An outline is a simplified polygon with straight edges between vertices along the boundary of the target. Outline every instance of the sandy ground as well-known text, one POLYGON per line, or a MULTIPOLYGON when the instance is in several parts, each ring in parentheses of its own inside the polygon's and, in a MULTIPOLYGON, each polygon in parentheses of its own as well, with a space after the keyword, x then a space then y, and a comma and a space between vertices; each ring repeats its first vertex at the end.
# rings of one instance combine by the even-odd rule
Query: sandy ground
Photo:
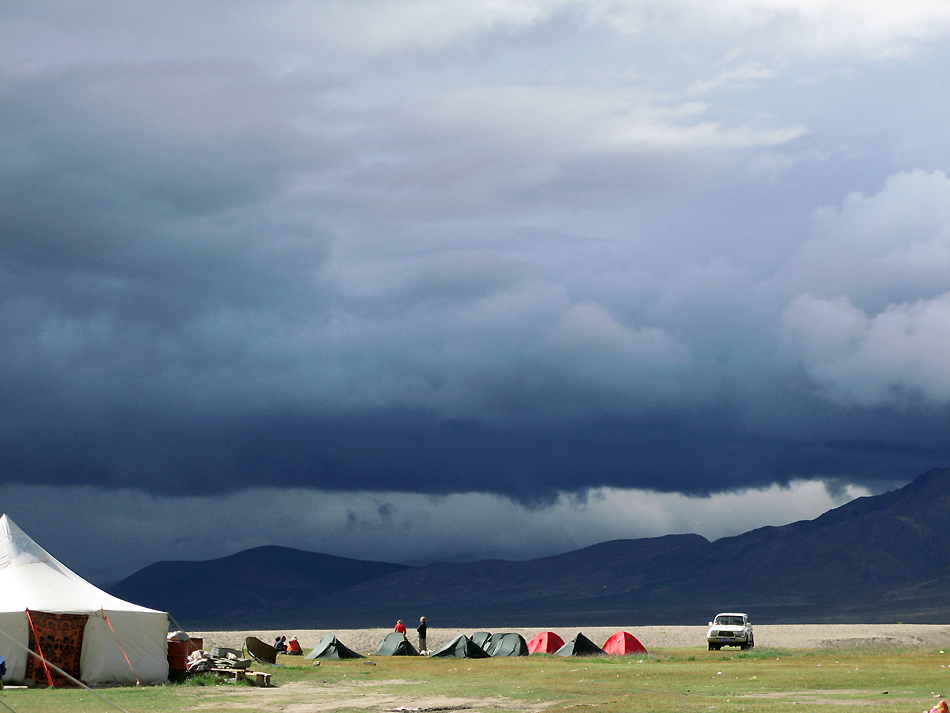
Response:
MULTIPOLYGON (((229 710, 273 711, 277 713, 324 713, 337 710, 366 710, 399 713, 445 713, 451 711, 464 711, 468 713, 539 713, 552 704, 552 701, 528 701, 501 696, 483 697, 415 696, 411 682, 386 680, 378 683, 322 685, 294 682, 271 688, 235 688, 230 693, 226 705, 229 710)), ((221 700, 217 700, 190 706, 186 710, 221 710, 221 700)))
MULTIPOLYGON (((875 646, 938 649, 950 647, 950 625, 919 625, 888 624, 880 625, 755 625, 755 643, 760 647, 799 648, 844 648, 864 646, 875 646)), ((241 649, 246 636, 255 636, 271 644, 277 635, 297 636, 305 650, 314 647, 326 633, 333 633, 346 646, 361 653, 373 653, 381 640, 393 630, 388 629, 338 629, 331 632, 322 630, 232 631, 190 632, 192 636, 203 638, 206 650, 215 645, 241 649)), ((706 626, 618 626, 612 627, 560 627, 552 630, 567 641, 581 631, 598 645, 603 645, 609 636, 620 630, 630 632, 649 650, 666 648, 705 647, 706 626)), ((449 642, 461 633, 471 636, 472 632, 437 628, 429 625, 428 648, 434 650, 449 642)), ((528 640, 544 629, 515 629, 528 640)), ((479 630, 499 632, 512 630, 487 627, 479 630)), ((409 638, 416 645, 415 633, 410 627, 409 638)))
MULTIPOLYGON (((542 713, 554 702, 497 696, 477 698, 419 695, 413 689, 416 682, 403 680, 359 681, 352 680, 329 684, 291 682, 272 688, 235 688, 225 692, 227 709, 269 711, 276 713, 325 713, 348 710, 433 713, 451 711, 470 713, 542 713)), ((950 649, 950 626, 942 625, 764 625, 755 627, 756 645, 783 648, 850 648, 866 646, 931 650, 950 649)), ((252 635, 271 643, 278 634, 297 635, 305 649, 312 648, 327 633, 334 633, 344 644, 359 652, 370 654, 391 630, 387 629, 340 629, 330 632, 320 630, 280 631, 215 631, 190 633, 204 638, 205 649, 216 645, 240 649, 246 636, 252 635)), ((581 631, 599 645, 618 629, 628 631, 639 639, 648 650, 705 646, 705 626, 617 626, 558 628, 554 631, 567 641, 581 631)), ((880 709, 884 702, 840 697, 848 691, 805 691, 788 693, 789 702, 797 704, 825 704, 858 708, 871 707, 880 709)), ((429 628, 430 651, 441 646, 465 631, 429 628)), ((885 702, 891 709, 910 710, 927 709, 918 701, 894 697, 885 702)), ((220 710, 221 701, 217 698, 191 706, 188 710, 220 710)), ((519 631, 528 640, 543 629, 523 629, 519 631)), ((480 630, 493 631, 492 626, 480 630)))

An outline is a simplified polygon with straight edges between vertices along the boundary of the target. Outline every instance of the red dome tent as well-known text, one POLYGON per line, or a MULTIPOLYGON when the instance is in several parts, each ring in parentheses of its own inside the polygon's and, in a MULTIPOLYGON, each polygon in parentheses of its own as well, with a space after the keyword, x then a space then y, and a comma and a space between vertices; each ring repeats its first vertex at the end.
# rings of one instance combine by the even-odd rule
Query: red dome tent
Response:
POLYGON ((546 631, 538 634, 528 642, 528 650, 529 654, 538 653, 547 653, 552 654, 559 650, 564 644, 563 640, 555 632, 546 631))
POLYGON ((646 654, 647 650, 635 636, 623 631, 618 631, 609 638, 602 648, 607 653, 613 655, 638 654, 646 654))

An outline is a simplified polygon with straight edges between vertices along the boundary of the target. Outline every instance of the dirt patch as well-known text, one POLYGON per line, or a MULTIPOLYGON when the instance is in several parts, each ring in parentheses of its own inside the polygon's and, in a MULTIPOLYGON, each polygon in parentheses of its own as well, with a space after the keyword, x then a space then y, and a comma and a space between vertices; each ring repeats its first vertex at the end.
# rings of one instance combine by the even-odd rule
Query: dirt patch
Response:
POLYGON ((917 649, 927 647, 927 642, 918 637, 912 635, 903 637, 881 636, 858 637, 835 639, 827 639, 818 643, 816 648, 823 649, 833 649, 837 650, 863 648, 912 648, 917 649))
MULTIPOLYGON (((398 681, 386 681, 375 684, 377 688, 385 686, 387 690, 356 692, 359 688, 375 685, 367 682, 354 685, 349 683, 329 685, 294 682, 267 689, 244 688, 228 691, 228 708, 273 711, 285 713, 319 713, 349 708, 379 711, 387 710, 394 711, 467 711, 474 713, 489 711, 510 711, 516 713, 539 713, 551 703, 545 702, 528 702, 501 697, 467 698, 440 696, 413 696, 411 689, 388 690, 389 686, 416 682, 398 681)), ((222 707, 219 699, 187 708, 197 711, 222 707)))
POLYGON ((883 692, 879 697, 871 698, 850 698, 846 697, 862 693, 866 695, 866 691, 844 689, 815 690, 788 692, 774 692, 734 696, 738 699, 761 699, 782 700, 797 704, 799 703, 850 706, 855 707, 863 707, 886 706, 902 708, 912 706, 918 703, 917 699, 892 696, 883 692), (830 696, 842 696, 836 698, 830 696))

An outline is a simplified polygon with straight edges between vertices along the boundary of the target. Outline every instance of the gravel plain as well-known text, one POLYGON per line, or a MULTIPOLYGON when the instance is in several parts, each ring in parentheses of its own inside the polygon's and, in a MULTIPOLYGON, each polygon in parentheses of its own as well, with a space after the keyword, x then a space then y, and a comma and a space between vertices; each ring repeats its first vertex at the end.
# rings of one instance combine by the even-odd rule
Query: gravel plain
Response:
MULTIPOLYGON (((950 625, 894 624, 837 624, 830 625, 755 625, 755 639, 757 647, 800 649, 823 649, 869 647, 885 647, 933 650, 950 647, 950 625)), ((215 645, 241 649, 246 636, 253 636, 272 644, 277 635, 298 636, 303 649, 313 648, 326 633, 332 633, 349 648, 364 654, 372 654, 380 642, 392 629, 371 629, 220 631, 190 632, 192 636, 203 638, 206 650, 215 645)), ((618 626, 609 627, 559 627, 551 629, 566 641, 581 632, 599 645, 603 645, 609 636, 618 631, 627 631, 636 637, 648 650, 690 647, 705 647, 706 626, 618 626)), ((471 630, 443 629, 430 625, 428 637, 428 648, 434 651, 462 633, 471 636, 474 631, 491 631, 497 633, 515 630, 529 640, 545 628, 519 629, 485 627, 471 630)), ((413 626, 408 624, 410 641, 417 644, 413 626)))

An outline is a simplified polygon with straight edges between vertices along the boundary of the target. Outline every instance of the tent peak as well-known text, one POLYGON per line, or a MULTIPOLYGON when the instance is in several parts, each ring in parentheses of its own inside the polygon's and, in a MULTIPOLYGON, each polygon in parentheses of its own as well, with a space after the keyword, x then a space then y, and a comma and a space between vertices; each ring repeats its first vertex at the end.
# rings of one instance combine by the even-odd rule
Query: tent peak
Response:
POLYGON ((0 571, 11 565, 17 567, 28 564, 37 563, 46 563, 58 567, 58 563, 41 547, 21 529, 4 513, 0 518, 0 571))

